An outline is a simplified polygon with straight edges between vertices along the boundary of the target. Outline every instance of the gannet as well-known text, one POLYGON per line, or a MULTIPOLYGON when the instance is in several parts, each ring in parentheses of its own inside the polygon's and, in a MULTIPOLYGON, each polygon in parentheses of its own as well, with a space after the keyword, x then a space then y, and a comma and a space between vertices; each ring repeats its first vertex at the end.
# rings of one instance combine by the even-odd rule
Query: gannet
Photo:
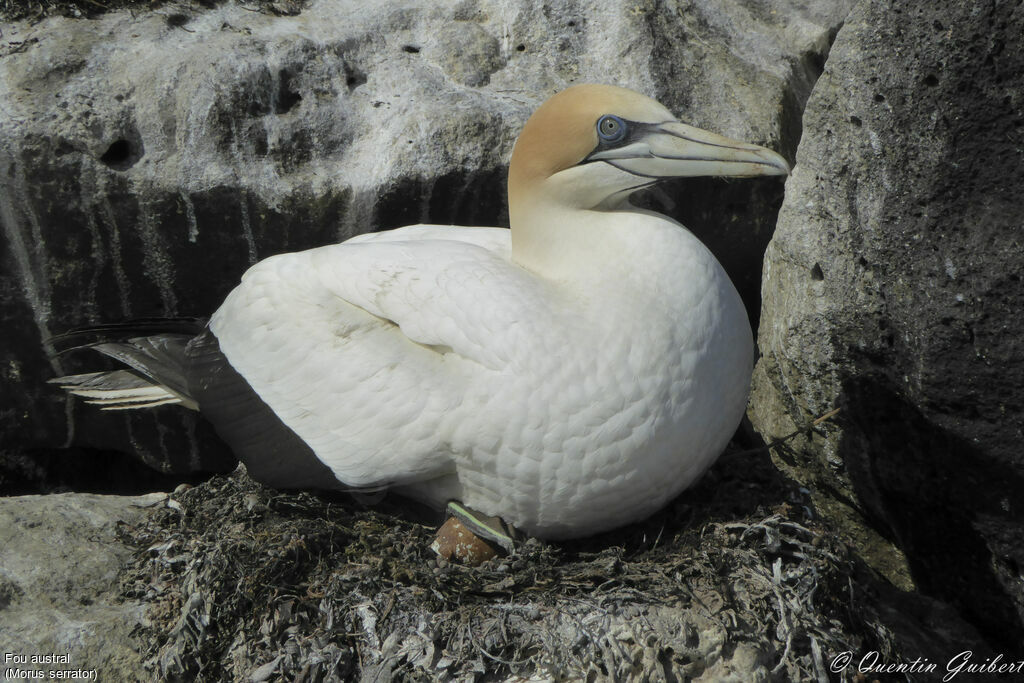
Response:
POLYGON ((442 508, 452 500, 480 514, 494 516, 532 536, 556 540, 589 535, 647 517, 700 477, 724 449, 745 411, 754 355, 750 325, 736 289, 712 253, 685 227, 663 215, 630 205, 629 195, 664 178, 691 176, 745 177, 788 174, 788 163, 775 152, 685 125, 654 99, 620 87, 587 84, 571 87, 545 101, 527 121, 513 149, 507 181, 511 228, 418 225, 355 237, 339 244, 273 256, 253 265, 205 325, 182 325, 157 333, 149 321, 144 335, 90 343, 91 347, 124 363, 128 369, 56 378, 54 383, 109 410, 175 404, 198 410, 208 418, 254 478, 274 487, 373 491, 388 489, 442 508))

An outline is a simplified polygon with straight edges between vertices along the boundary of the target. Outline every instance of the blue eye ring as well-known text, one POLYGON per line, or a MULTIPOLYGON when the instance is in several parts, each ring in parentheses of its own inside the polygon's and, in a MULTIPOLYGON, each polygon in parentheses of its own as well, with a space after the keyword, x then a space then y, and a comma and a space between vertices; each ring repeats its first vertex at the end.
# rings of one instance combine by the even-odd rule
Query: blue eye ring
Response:
POLYGON ((627 132, 627 126, 625 121, 617 116, 608 114, 601 117, 597 122, 596 126, 598 135, 602 141, 613 143, 621 141, 625 136, 627 132))

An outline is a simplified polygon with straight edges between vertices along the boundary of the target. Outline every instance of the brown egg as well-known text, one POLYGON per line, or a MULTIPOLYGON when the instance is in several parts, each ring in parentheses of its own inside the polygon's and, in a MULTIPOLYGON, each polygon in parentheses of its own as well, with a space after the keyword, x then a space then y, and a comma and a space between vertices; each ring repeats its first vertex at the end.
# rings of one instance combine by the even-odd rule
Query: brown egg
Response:
POLYGON ((443 559, 471 566, 477 566, 496 555, 498 551, 488 543, 468 530, 456 517, 450 517, 438 530, 435 541, 431 544, 431 548, 443 559))

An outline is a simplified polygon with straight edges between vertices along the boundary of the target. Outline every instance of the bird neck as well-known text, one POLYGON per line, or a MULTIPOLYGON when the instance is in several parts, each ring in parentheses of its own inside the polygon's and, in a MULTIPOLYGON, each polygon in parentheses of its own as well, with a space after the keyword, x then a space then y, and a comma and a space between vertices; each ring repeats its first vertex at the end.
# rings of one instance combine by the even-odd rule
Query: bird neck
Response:
POLYGON ((510 165, 508 189, 512 258, 518 264, 546 278, 556 280, 577 280, 617 263, 622 263, 624 248, 636 243, 637 235, 631 233, 631 217, 639 210, 628 203, 628 192, 610 193, 608 178, 595 177, 592 166, 570 168, 554 174, 524 171, 525 164, 510 165))
POLYGON ((512 260, 527 269, 549 280, 580 283, 585 286, 619 274, 632 277, 637 268, 644 269, 652 256, 651 248, 674 251, 685 229, 664 216, 640 210, 625 202, 616 209, 585 209, 539 200, 526 205, 510 205, 512 260))
POLYGON ((603 260, 601 240, 593 240, 594 212, 573 207, 561 206, 555 203, 537 200, 526 206, 510 205, 511 259, 521 266, 547 279, 554 280, 577 280, 581 274, 603 260))

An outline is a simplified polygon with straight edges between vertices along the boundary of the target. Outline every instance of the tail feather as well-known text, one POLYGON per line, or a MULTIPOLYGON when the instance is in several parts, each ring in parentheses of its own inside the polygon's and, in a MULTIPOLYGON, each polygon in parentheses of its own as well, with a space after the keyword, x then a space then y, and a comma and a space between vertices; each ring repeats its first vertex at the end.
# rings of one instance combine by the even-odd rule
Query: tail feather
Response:
POLYGON ((185 335, 191 337, 198 336, 205 328, 207 319, 190 317, 170 318, 160 318, 150 317, 95 325, 72 329, 49 338, 49 343, 61 354, 92 346, 98 343, 123 340, 154 335, 158 336, 170 334, 185 335))
POLYGON ((152 407, 156 405, 179 404, 195 409, 184 397, 168 391, 165 387, 155 384, 150 380, 140 376, 129 370, 116 370, 65 376, 52 379, 48 382, 58 385, 70 394, 86 399, 87 403, 97 405, 106 410, 152 407))
POLYGON ((185 375, 186 361, 185 353, 187 345, 193 337, 179 334, 166 334, 164 335, 134 338, 118 342, 105 342, 92 345, 93 349, 123 363, 141 375, 183 397, 190 398, 187 379, 185 375))
POLYGON ((86 403, 100 406, 100 409, 105 411, 126 410, 157 407, 163 405, 186 405, 180 397, 170 395, 165 398, 154 400, 131 402, 99 400, 87 400, 86 403))
POLYGON ((187 349, 189 342, 203 330, 204 322, 197 318, 181 319, 144 319, 77 329, 52 338, 51 342, 60 354, 87 347, 123 363, 128 369, 71 375, 50 380, 70 393, 81 397, 105 410, 116 410, 154 407, 159 405, 178 404, 194 410, 198 410, 198 403, 190 393, 186 371, 188 366, 187 349))

